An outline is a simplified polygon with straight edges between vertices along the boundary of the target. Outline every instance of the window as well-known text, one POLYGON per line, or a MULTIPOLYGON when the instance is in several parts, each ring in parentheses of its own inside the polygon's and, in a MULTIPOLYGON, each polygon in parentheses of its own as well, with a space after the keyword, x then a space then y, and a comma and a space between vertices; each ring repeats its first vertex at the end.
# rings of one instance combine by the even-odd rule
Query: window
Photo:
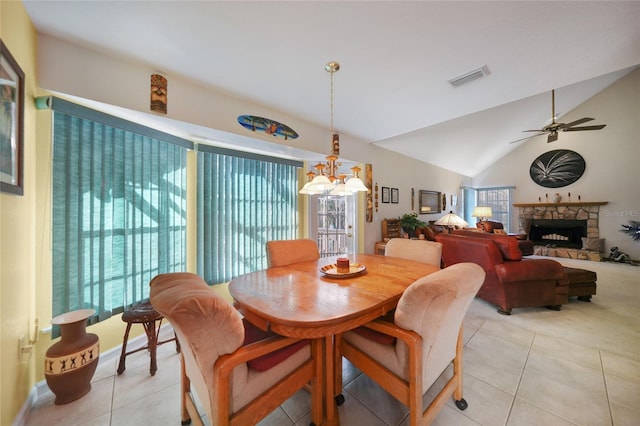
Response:
POLYGON ((505 230, 510 231, 511 203, 511 193, 512 187, 501 187, 499 188, 481 188, 476 190, 476 206, 489 206, 492 210, 492 217, 489 219, 503 224, 505 230))
POLYGON ((181 139, 54 98, 52 237, 53 243, 53 316, 79 308, 94 308, 98 315, 92 321, 104 319, 123 310, 124 306, 148 297, 150 279, 158 273, 186 270, 186 153, 192 142, 181 139))
POLYGON ((298 237, 298 169, 303 163, 223 149, 199 144, 198 151, 198 273, 209 285, 225 282, 238 275, 267 268, 265 243, 270 240, 293 239, 298 237))

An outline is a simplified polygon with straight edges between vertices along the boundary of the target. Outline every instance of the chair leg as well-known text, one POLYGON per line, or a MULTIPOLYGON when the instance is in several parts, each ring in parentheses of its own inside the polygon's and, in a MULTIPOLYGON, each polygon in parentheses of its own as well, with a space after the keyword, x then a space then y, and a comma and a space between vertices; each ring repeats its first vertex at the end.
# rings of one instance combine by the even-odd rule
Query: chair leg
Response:
POLYGON ((316 426, 320 426, 323 418, 323 392, 322 392, 324 383, 323 376, 323 341, 320 337, 319 339, 314 339, 311 344, 312 351, 312 355, 314 359, 315 374, 315 378, 312 382, 311 396, 312 420, 316 426))
POLYGON ((121 354, 118 367, 117 372, 118 375, 122 374, 125 370, 126 368, 125 364, 126 354, 127 356, 126 350, 128 339, 129 334, 131 327, 131 323, 127 323, 127 325, 123 341, 121 354))
POLYGON ((179 353, 181 352, 180 343, 174 331, 174 335, 176 350, 176 352, 179 353))
POLYGON ((180 356, 181 372, 181 425, 187 425, 191 423, 191 417, 187 408, 188 404, 187 399, 189 398, 190 386, 190 381, 186 373, 185 364, 182 353, 180 356))
POLYGON ((143 323, 144 328, 147 336, 148 342, 148 348, 150 355, 150 375, 154 376, 157 370, 156 352, 157 346, 157 342, 156 338, 157 334, 154 320, 147 322, 143 323))
POLYGON ((463 334, 463 330, 462 325, 458 335, 456 346, 456 355, 453 361, 454 376, 456 381, 455 389, 453 394, 457 406, 457 401, 463 400, 463 334))

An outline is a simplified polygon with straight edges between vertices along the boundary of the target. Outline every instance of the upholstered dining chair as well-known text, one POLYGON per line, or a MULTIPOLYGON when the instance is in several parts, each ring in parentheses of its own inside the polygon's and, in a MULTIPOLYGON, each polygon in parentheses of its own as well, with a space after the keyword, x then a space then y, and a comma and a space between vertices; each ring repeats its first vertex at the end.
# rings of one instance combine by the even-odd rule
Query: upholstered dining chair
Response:
POLYGON ((441 266, 442 243, 425 240, 416 240, 401 238, 393 238, 387 242, 385 250, 385 256, 390 256, 403 258, 436 266, 441 266))
POLYGON ((273 240, 266 243, 268 267, 275 267, 319 259, 320 255, 316 242, 310 239, 295 239, 293 240, 273 240))
MULTIPOLYGON (((462 322, 471 302, 484 280, 485 271, 474 263, 460 263, 438 271, 417 280, 405 290, 398 303, 392 322, 380 318, 357 330, 346 332, 338 337, 340 354, 410 409, 410 426, 431 423, 448 398, 453 395, 457 407, 463 411, 468 406, 463 397, 462 380, 462 361, 463 345, 462 322), (443 388, 427 408, 423 408, 423 396, 452 362, 453 373, 443 388)), ((341 367, 340 362, 336 367, 336 391, 340 394, 342 385, 340 375, 341 367)))
POLYGON ((154 308, 171 323, 181 345, 181 359, 182 381, 181 386, 182 424, 203 424, 191 392, 195 392, 209 419, 208 423, 214 425, 244 425, 255 424, 275 409, 299 390, 311 383, 311 397, 312 421, 319 426, 322 420, 322 350, 317 342, 279 336, 264 332, 248 323, 234 307, 218 295, 198 275, 187 273, 170 273, 157 275, 150 283, 150 301, 154 308))

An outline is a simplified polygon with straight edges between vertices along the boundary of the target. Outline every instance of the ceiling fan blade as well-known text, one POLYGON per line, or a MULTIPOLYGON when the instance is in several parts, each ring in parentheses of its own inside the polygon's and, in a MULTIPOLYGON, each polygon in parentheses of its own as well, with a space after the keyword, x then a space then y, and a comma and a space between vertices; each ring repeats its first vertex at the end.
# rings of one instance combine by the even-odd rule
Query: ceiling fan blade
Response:
POLYGON ((558 133, 556 132, 550 132, 547 139, 547 143, 553 142, 557 141, 558 137, 558 133))
POLYGON ((527 136, 527 137, 516 140, 510 142, 510 144, 516 143, 521 141, 536 137, 541 135, 545 133, 543 132, 535 135, 527 136))
POLYGON ((578 120, 568 123, 564 124, 563 127, 566 128, 572 127, 586 122, 594 120, 594 118, 591 118, 585 117, 578 120))
POLYGON ((546 132, 542 129, 539 129, 535 130, 526 130, 522 132, 535 132, 542 133, 546 132))
POLYGON ((594 130, 599 130, 605 127, 607 125, 601 125, 586 126, 578 127, 574 127, 562 129, 564 131, 575 131, 594 130))

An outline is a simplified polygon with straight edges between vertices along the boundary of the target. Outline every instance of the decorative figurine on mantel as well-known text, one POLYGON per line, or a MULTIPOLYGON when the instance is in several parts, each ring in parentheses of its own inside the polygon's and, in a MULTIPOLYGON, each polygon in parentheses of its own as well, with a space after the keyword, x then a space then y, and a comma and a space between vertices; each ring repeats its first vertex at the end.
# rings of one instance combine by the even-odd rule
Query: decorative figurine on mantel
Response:
POLYGON ((556 204, 560 202, 562 197, 561 196, 559 193, 554 193, 554 197, 553 200, 555 204, 556 202, 556 204))

